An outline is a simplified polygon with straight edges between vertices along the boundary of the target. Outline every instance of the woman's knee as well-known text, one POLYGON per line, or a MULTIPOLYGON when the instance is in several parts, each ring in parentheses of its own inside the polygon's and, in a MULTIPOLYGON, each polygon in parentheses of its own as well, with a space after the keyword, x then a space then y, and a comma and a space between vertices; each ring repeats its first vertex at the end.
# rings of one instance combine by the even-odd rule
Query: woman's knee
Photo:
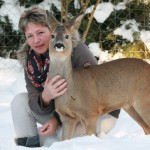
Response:
POLYGON ((14 110, 16 111, 19 110, 17 111, 22 110, 26 107, 30 107, 28 105, 28 94, 26 93, 20 93, 18 94, 14 97, 14 98, 11 103, 11 111, 15 111, 14 110))

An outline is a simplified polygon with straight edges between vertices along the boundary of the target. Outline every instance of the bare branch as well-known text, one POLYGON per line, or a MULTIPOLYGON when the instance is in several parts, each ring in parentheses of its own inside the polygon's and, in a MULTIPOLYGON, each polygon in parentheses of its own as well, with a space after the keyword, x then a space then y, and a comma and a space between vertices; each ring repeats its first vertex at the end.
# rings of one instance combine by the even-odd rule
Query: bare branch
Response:
POLYGON ((95 13, 96 8, 100 2, 100 0, 97 0, 96 4, 95 4, 91 14, 90 18, 88 22, 88 24, 84 33, 82 37, 82 41, 85 42, 86 38, 87 35, 92 21, 94 16, 94 11, 95 13))
POLYGON ((68 17, 68 6, 69 0, 61 0, 61 22, 63 22, 63 20, 67 21, 68 19, 67 15, 68 17))
POLYGON ((86 10, 90 1, 91 0, 86 0, 86 2, 83 8, 83 12, 86 10))

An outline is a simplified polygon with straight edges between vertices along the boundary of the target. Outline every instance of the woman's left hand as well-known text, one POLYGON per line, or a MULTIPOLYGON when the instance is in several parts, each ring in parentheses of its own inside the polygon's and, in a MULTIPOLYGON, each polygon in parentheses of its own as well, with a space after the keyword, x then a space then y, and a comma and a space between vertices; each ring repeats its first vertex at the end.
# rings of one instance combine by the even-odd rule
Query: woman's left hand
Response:
POLYGON ((51 118, 48 122, 43 125, 39 131, 39 135, 40 134, 44 136, 50 136, 55 134, 58 126, 58 120, 57 122, 56 118, 51 118))

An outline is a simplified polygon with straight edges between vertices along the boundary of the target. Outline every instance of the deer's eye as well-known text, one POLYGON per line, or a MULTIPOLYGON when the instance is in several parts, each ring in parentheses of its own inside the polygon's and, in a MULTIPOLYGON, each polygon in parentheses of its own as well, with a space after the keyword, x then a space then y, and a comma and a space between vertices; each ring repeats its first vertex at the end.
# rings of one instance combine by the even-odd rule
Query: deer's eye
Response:
POLYGON ((69 37, 69 35, 65 35, 65 38, 68 39, 69 37))
POLYGON ((51 37, 53 40, 55 37, 55 35, 52 34, 51 37))

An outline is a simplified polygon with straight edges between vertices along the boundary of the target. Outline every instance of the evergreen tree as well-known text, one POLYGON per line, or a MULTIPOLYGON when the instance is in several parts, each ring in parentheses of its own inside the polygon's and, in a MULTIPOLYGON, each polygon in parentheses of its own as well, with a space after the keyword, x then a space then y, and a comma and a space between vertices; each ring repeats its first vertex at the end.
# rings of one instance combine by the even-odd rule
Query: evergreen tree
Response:
POLYGON ((0 9, 1 7, 4 3, 4 1, 2 0, 0 0, 0 9))
POLYGON ((38 4, 44 1, 42 0, 19 0, 20 4, 20 6, 30 7, 32 5, 38 4))
POLYGON ((8 56, 12 58, 16 58, 16 52, 18 49, 20 42, 19 42, 21 39, 21 34, 20 32, 13 29, 13 27, 12 23, 9 18, 8 16, 3 16, 5 17, 0 17, 0 32, 1 30, 0 37, 0 57, 8 57, 8 56))
MULTIPOLYGON (((126 9, 122 10, 114 10, 108 18, 103 23, 99 23, 93 18, 88 34, 86 37, 86 44, 88 44, 92 42, 99 42, 102 49, 103 50, 109 50, 109 52, 113 52, 114 53, 118 51, 120 49, 128 49, 128 46, 135 44, 138 39, 139 33, 134 33, 134 40, 132 44, 128 39, 123 39, 122 36, 116 35, 113 33, 115 29, 121 26, 121 22, 127 20, 132 19, 136 20, 139 24, 139 29, 150 30, 149 24, 150 22, 149 13, 150 15, 150 3, 144 3, 138 0, 130 0, 126 5, 126 9)), ((18 50, 20 45, 23 43, 23 37, 19 31, 15 31, 13 28, 12 23, 9 17, 7 16, 3 16, 5 17, 0 16, 0 37, 1 35, 0 42, 0 56, 6 57, 9 54, 11 54, 18 50)), ((85 5, 87 1, 81 1, 84 2, 81 6, 81 8, 77 9, 74 8, 74 1, 68 1, 67 5, 67 17, 69 19, 83 11, 84 5, 85 5)), ((18 0, 20 4, 20 6, 28 7, 34 4, 39 4, 44 1, 42 0, 18 0)), ((90 14, 86 14, 83 19, 79 30, 81 34, 81 35, 85 32, 88 22, 89 22, 90 14)), ((60 21, 61 19, 61 13, 53 3, 49 9, 49 11, 60 21)), ((123 0, 104 0, 100 2, 110 2, 115 5, 119 3, 125 1, 123 0)), ((87 7, 88 7, 95 4, 97 0, 90 0, 87 7)), ((5 2, 1 0, 0 0, 0 8, 5 2)), ((130 24, 126 25, 126 29, 130 29, 130 24)), ((62 1, 60 2, 65 2, 65 5, 67 1, 62 1)), ((66 10, 62 9, 64 13, 66 10)), ((15 57, 13 56, 11 55, 11 57, 15 57)), ((62 21, 65 22, 65 20, 62 21)), ((65 18, 64 16, 63 19, 65 18)), ((140 45, 142 44, 137 44, 140 45)))
MULTIPOLYGON (((146 30, 150 30, 150 25, 149 27, 150 19, 149 15, 150 13, 150 3, 146 4, 147 3, 138 2, 137 4, 137 0, 133 0, 132 2, 128 2, 126 5, 126 9, 124 10, 114 10, 108 18, 102 23, 98 23, 94 18, 93 20, 89 30, 88 34, 86 38, 86 43, 88 44, 92 42, 99 42, 100 46, 102 49, 103 50, 107 50, 111 52, 115 53, 119 50, 128 48, 128 46, 133 46, 131 45, 135 44, 138 39, 139 33, 134 32, 134 40, 132 44, 128 39, 123 39, 122 36, 116 35, 113 34, 114 30, 120 27, 122 21, 132 20, 133 18, 138 24, 139 22, 139 29, 142 30, 142 29, 146 30)), ((88 25, 88 20, 89 14, 88 14, 84 17, 80 30, 82 34, 85 30, 87 23, 88 25)), ((117 2, 122 2, 122 0, 112 0, 111 2, 116 5, 119 3, 117 2)), ((130 25, 128 25, 127 24, 126 29, 130 29, 130 25)), ((108 0, 103 0, 103 2, 108 2, 108 0)), ((140 45, 142 44, 137 44, 140 45)))

